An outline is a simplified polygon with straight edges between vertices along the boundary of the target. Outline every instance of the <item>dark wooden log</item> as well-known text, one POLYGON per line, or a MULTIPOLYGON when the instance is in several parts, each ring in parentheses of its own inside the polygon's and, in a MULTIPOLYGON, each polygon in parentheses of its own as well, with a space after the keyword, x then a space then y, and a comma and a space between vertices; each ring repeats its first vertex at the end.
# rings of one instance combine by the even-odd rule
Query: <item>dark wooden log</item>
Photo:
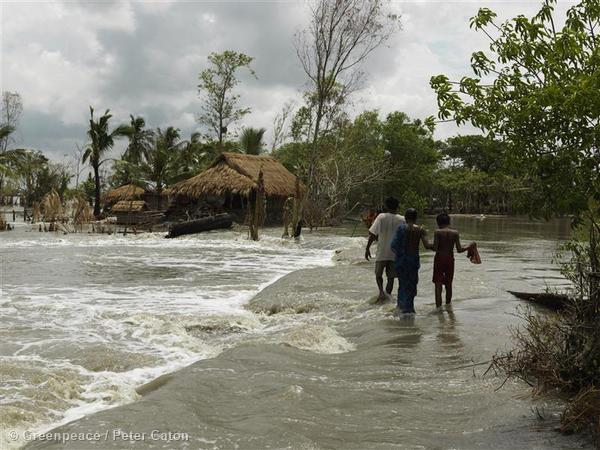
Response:
POLYGON ((230 214, 224 214, 222 215, 218 215, 214 217, 208 217, 171 225, 166 238, 172 238, 184 235, 193 234, 218 229, 232 228, 234 216, 230 214))
POLYGON ((509 293, 520 299, 529 301, 536 304, 547 308, 556 311, 563 309, 569 304, 570 300, 568 296, 563 294, 543 293, 529 293, 512 291, 508 290, 509 293))

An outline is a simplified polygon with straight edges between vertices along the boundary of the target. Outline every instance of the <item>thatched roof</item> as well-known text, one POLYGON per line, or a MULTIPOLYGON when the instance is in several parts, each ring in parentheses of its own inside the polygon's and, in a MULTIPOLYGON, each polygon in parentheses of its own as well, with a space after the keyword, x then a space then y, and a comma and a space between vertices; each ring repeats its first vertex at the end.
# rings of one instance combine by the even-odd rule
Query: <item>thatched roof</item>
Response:
MULTIPOLYGON (((251 191, 257 187, 258 176, 261 168, 263 172, 265 192, 267 196, 279 196, 284 197, 293 196, 295 192, 296 176, 291 173, 278 161, 274 157, 259 155, 252 155, 224 152, 217 158, 207 170, 189 179, 179 182, 168 189, 168 193, 174 195, 184 195, 190 197, 199 197, 203 195, 222 195, 226 193, 233 193, 245 195, 249 195, 251 191)), ((300 189, 305 190, 302 184, 300 189)))
POLYGON ((138 186, 131 184, 126 184, 111 190, 106 193, 105 198, 105 203, 112 204, 118 202, 122 200, 132 200, 139 199, 145 193, 144 189, 138 186))
POLYGON ((145 201, 121 200, 114 205, 111 209, 111 212, 123 213, 132 212, 138 212, 146 210, 147 208, 145 201))

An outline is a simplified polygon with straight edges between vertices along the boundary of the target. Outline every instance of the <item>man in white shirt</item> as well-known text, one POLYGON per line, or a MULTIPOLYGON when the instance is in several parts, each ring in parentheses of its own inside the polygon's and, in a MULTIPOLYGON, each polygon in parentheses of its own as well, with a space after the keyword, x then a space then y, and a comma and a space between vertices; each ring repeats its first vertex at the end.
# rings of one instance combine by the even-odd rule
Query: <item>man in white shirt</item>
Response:
POLYGON ((385 201, 386 212, 378 215, 369 229, 369 237, 365 252, 365 258, 369 261, 371 257, 370 248, 374 241, 378 242, 377 246, 376 263, 375 268, 376 280, 379 290, 379 294, 378 301, 384 301, 391 295, 396 274, 394 266, 395 255, 391 248, 391 242, 395 234, 397 228, 401 223, 405 223, 404 217, 398 214, 399 201, 393 197, 388 197, 385 201), (383 283, 383 273, 385 269, 387 279, 387 283, 384 292, 383 283))

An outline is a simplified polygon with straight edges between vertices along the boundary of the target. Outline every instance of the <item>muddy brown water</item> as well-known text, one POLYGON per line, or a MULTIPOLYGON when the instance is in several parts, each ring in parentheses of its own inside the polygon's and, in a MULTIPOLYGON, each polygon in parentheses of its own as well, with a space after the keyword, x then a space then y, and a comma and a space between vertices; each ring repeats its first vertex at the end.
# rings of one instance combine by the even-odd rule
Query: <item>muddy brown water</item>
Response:
MULTIPOLYGON (((455 218, 454 223, 463 235, 463 241, 477 240, 484 264, 472 266, 463 256, 457 257, 454 305, 442 312, 435 312, 431 279, 432 254, 423 254, 416 317, 395 318, 392 304, 373 306, 374 289, 373 264, 361 260, 365 241, 361 226, 307 233, 299 248, 285 246, 280 254, 275 230, 267 231, 266 250, 244 244, 243 238, 212 234, 210 246, 218 248, 229 258, 248 260, 241 269, 231 268, 231 277, 217 273, 195 281, 194 289, 218 284, 220 293, 230 277, 242 280, 220 298, 223 303, 244 285, 244 276, 263 290, 230 304, 226 308, 206 307, 195 313, 193 300, 185 300, 185 314, 168 316, 182 323, 182 328, 151 327, 126 315, 110 317, 122 321, 134 340, 136 328, 155 333, 152 339, 128 347, 129 355, 114 356, 113 364, 129 363, 133 368, 107 370, 108 376, 153 365, 151 361, 138 362, 136 358, 168 358, 167 354, 144 349, 171 340, 170 333, 182 333, 191 343, 171 345, 175 352, 208 346, 219 350, 198 356, 196 361, 173 373, 145 384, 117 407, 96 412, 52 430, 56 433, 67 433, 70 440, 61 442, 62 435, 49 436, 55 440, 30 442, 28 448, 272 448, 343 449, 347 448, 506 449, 589 448, 585 437, 563 436, 555 432, 561 404, 554 398, 529 399, 527 386, 510 380, 498 391, 505 378, 491 373, 483 376, 487 366, 464 367, 487 361, 499 349, 511 347, 509 327, 520 325, 516 307, 523 304, 509 295, 506 290, 536 291, 567 285, 552 260, 557 242, 570 236, 568 222, 533 223, 526 219, 489 217, 484 219, 455 218), (298 269, 264 288, 251 275, 273 263, 298 269), (335 265, 324 263, 320 249, 332 254, 335 265)), ((161 277, 162 271, 172 274, 190 271, 167 259, 191 250, 123 246, 122 253, 138 252, 161 255, 163 268, 136 266, 129 277, 161 277)), ((161 311, 148 308, 149 320, 158 320, 161 311)), ((117 341, 125 354, 127 339, 117 341)), ((75 359, 67 350, 62 357, 75 359)))

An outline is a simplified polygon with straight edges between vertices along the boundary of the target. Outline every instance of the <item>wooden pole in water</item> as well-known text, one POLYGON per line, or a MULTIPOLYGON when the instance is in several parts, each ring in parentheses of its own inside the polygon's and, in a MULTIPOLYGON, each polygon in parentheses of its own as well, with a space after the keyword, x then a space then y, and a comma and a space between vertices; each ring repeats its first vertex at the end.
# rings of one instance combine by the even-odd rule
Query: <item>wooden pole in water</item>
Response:
POLYGON ((258 177, 257 186, 253 192, 253 200, 251 208, 252 208, 250 216, 250 239, 257 241, 259 238, 258 229, 263 224, 265 216, 265 201, 264 178, 263 172, 261 167, 258 177))
POLYGON ((292 227, 292 235, 294 231, 294 226, 293 217, 295 205, 295 197, 288 197, 285 201, 283 205, 283 229, 282 238, 289 237, 289 230, 290 224, 292 227))
POLYGON ((294 238, 299 237, 301 228, 299 228, 299 223, 302 219, 303 207, 303 197, 300 185, 300 181, 298 177, 296 177, 295 187, 294 202, 292 220, 292 234, 294 238))

